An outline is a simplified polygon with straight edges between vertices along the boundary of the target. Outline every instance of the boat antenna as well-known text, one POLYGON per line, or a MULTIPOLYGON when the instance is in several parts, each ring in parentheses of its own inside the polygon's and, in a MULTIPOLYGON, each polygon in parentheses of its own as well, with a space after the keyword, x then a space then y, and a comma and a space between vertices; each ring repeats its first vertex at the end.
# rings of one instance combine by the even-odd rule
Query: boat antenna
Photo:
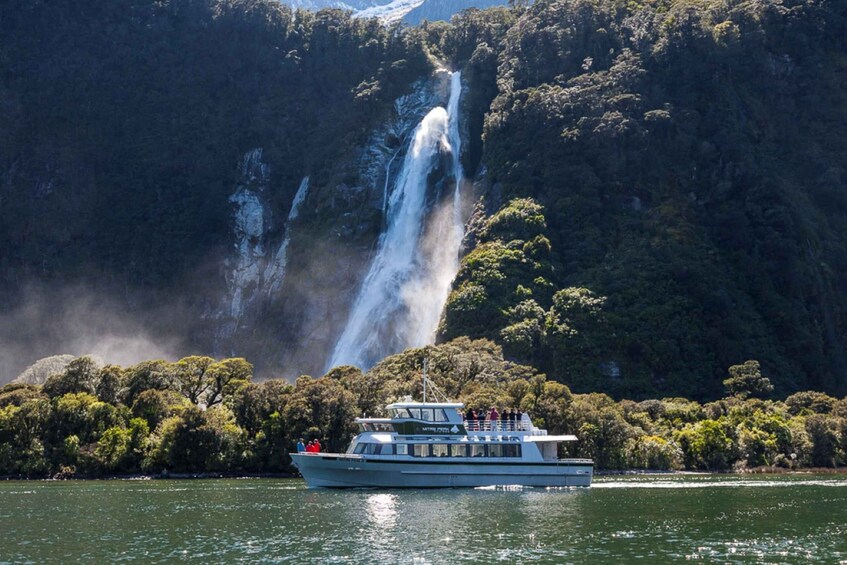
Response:
POLYGON ((422 371, 423 385, 423 402, 426 403, 427 385, 427 377, 426 373, 427 367, 427 358, 424 358, 423 363, 422 371))
POLYGON ((442 402, 449 402, 449 400, 445 394, 434 383, 430 382, 427 376, 428 359, 424 358, 422 366, 423 390, 423 402, 426 403, 427 399, 427 392, 428 388, 431 388, 436 400, 442 402))

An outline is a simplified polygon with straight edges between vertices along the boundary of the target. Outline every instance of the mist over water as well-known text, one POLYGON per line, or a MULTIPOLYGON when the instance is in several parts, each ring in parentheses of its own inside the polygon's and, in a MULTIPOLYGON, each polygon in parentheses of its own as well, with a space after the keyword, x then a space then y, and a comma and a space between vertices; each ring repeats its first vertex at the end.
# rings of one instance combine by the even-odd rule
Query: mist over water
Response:
POLYGON ((377 250, 354 303, 345 326, 326 368, 346 364, 367 368, 383 357, 408 347, 421 346, 432 342, 451 283, 458 269, 460 247, 463 235, 462 200, 462 185, 463 175, 460 164, 459 105, 462 89, 460 72, 451 74, 451 90, 447 109, 436 107, 430 111, 416 128, 409 149, 388 200, 387 213, 387 228, 379 240, 377 250), (452 178, 452 194, 428 208, 428 194, 432 173, 444 164, 441 158, 444 154, 450 156, 446 177, 452 178))

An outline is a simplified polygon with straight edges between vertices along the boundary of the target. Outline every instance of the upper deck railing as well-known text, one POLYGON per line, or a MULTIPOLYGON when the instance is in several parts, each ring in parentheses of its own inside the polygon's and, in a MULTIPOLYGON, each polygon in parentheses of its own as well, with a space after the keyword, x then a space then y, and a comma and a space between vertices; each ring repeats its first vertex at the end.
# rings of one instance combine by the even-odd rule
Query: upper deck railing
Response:
POLYGON ((464 423, 468 431, 481 432, 498 432, 521 431, 532 431, 533 429, 531 421, 523 420, 465 420, 464 423))

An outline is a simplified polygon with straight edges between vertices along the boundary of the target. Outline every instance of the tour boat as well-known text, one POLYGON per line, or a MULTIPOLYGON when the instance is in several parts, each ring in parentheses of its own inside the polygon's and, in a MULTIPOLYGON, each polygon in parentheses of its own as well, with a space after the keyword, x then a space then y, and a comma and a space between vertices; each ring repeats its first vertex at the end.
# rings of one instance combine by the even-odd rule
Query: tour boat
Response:
POLYGON ((593 474, 593 461, 588 459, 558 459, 558 444, 577 440, 574 435, 550 435, 534 426, 526 413, 516 420, 465 420, 462 415, 463 403, 448 402, 416 402, 407 397, 403 401, 390 404, 386 407, 389 418, 356 418, 360 433, 354 437, 346 453, 292 453, 292 460, 310 488, 425 488, 515 485, 538 487, 577 487, 590 486, 593 474))

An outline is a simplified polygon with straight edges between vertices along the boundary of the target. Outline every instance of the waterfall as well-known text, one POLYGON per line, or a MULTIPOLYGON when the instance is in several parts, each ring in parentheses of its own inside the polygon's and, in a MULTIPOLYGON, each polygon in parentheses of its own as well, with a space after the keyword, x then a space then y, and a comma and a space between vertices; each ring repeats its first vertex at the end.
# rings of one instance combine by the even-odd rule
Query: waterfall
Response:
POLYGON ((462 175, 459 159, 460 142, 458 122, 461 91, 461 77, 459 72, 453 72, 451 78, 450 96, 446 111, 442 106, 432 109, 417 126, 387 205, 387 226, 379 240, 376 252, 349 315, 346 326, 334 350, 327 368, 344 364, 368 368, 381 358, 410 346, 420 346, 433 342, 439 318, 453 278, 458 268, 458 255, 463 233, 463 222, 460 208, 462 175), (449 174, 453 177, 455 186, 452 198, 445 199, 428 209, 427 192, 429 176, 440 163, 439 157, 446 152, 451 154, 449 174))
POLYGON ((420 246, 426 261, 426 267, 419 278, 412 281, 404 290, 406 301, 410 309, 410 317, 414 325, 410 328, 411 338, 405 347, 419 347, 433 342, 443 307, 447 300, 452 281, 459 269, 459 254, 464 234, 464 219, 462 213, 462 182, 464 177, 460 161, 461 143, 458 118, 462 85, 460 72, 453 72, 451 79, 451 89, 447 109, 452 173, 455 180, 453 195, 434 210, 429 221, 429 228, 423 238, 420 246))
POLYGON ((288 216, 285 228, 285 236, 283 241, 273 259, 266 267, 264 275, 264 280, 266 284, 266 292, 269 297, 276 293, 281 287, 284 278, 287 261, 287 251, 290 242, 292 221, 298 217, 300 208, 308 193, 309 181, 309 177, 305 176, 302 180, 294 197, 288 216))

